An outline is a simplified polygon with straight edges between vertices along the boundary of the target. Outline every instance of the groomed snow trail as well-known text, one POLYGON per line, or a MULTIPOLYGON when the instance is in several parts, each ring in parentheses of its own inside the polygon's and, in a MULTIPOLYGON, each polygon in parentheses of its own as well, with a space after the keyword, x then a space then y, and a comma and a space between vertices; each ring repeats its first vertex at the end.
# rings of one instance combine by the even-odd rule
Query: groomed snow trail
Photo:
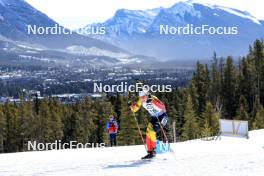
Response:
POLYGON ((237 138, 231 137, 224 137, 220 140, 214 141, 208 141, 196 140, 172 144, 171 143, 174 153, 159 154, 154 160, 139 160, 145 153, 144 145, 107 148, 79 149, 77 150, 64 150, 33 152, 29 152, 6 154, 0 154, 0 176, 118 176, 184 176, 232 176, 236 175, 243 176, 263 176, 264 170, 264 130, 250 131, 250 139, 237 138))

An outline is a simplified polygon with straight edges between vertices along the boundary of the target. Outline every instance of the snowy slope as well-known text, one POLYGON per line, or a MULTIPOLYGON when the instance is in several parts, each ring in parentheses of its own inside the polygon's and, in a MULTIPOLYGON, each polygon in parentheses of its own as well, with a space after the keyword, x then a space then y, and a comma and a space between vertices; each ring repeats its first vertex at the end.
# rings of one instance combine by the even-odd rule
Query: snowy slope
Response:
POLYGON ((264 130, 251 131, 249 140, 240 138, 224 137, 220 140, 216 141, 207 141, 197 140, 173 144, 172 145, 175 155, 171 153, 161 154, 155 159, 151 161, 143 161, 138 159, 145 154, 143 146, 136 146, 93 149, 68 150, 35 152, 31 152, 8 154, 4 154, 0 155, 0 176, 7 176, 91 176, 131 176, 198 176, 232 176, 236 175, 243 176, 262 176, 264 172, 264 167, 263 163, 264 159, 264 130))
POLYGON ((212 9, 221 9, 225 11, 240 17, 248 19, 254 22, 255 23, 260 24, 260 23, 259 19, 258 19, 250 14, 249 12, 245 11, 241 11, 237 9, 227 7, 216 5, 209 4, 207 3, 203 3, 199 0, 190 0, 186 2, 186 3, 191 5, 195 3, 202 4, 205 6, 210 7, 212 9))

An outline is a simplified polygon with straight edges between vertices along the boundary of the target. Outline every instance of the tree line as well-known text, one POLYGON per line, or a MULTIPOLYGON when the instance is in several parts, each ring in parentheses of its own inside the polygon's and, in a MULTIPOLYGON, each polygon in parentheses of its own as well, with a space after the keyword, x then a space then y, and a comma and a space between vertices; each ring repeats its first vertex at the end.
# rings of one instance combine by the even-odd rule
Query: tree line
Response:
MULTIPOLYGON (((177 141, 183 141, 198 138, 212 136, 218 134, 219 118, 245 120, 249 121, 249 127, 251 130, 264 128, 264 45, 263 40, 257 40, 249 48, 248 54, 237 61, 230 56, 226 58, 219 57, 214 53, 212 60, 210 64, 202 64, 198 62, 194 74, 187 87, 179 87, 168 93, 157 93, 158 98, 165 103, 170 119, 170 126, 168 134, 169 140, 173 141, 173 125, 175 125, 177 141)), ((59 139, 64 143, 69 143, 69 141, 77 141, 81 143, 108 143, 108 136, 105 127, 109 117, 112 113, 115 116, 120 127, 118 134, 118 145, 128 145, 141 144, 140 136, 138 135, 136 123, 129 107, 129 102, 137 99, 136 93, 131 93, 127 96, 108 96, 103 99, 99 99, 93 100, 89 98, 73 104, 64 104, 53 98, 46 98, 42 100, 26 101, 21 97, 22 102, 18 104, 12 103, 7 103, 0 106, 0 152, 10 152, 27 151, 27 141, 35 141, 45 143, 49 143, 59 139)), ((144 135, 148 117, 148 113, 142 108, 135 116, 144 135)))

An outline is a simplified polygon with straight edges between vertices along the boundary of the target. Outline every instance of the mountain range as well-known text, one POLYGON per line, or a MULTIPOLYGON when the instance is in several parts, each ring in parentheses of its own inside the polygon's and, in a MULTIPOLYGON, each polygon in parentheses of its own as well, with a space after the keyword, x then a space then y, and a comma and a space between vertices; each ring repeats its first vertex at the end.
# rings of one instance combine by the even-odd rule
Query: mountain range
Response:
POLYGON ((74 32, 71 34, 60 33, 55 35, 50 33, 46 34, 37 33, 37 34, 28 33, 28 27, 36 26, 45 29, 51 27, 58 26, 68 32, 70 31, 63 27, 43 13, 39 11, 23 0, 0 0, 0 54, 1 56, 0 61, 11 62, 13 60, 15 62, 22 59, 23 62, 39 61, 41 65, 43 61, 61 64, 72 65, 76 64, 81 66, 86 65, 103 65, 124 64, 144 61, 149 59, 149 57, 134 55, 125 50, 103 41, 86 36, 81 35, 74 32))
MULTIPOLYGON (((95 23, 85 26, 96 28, 105 27, 105 35, 81 35, 75 32, 70 35, 64 34, 55 35, 51 34, 28 34, 28 26, 40 26, 44 28, 59 26, 58 23, 23 0, 0 0, 0 62, 18 64, 34 62, 35 63, 53 65, 73 65, 82 66, 86 65, 95 66, 132 65, 146 63, 150 65, 157 63, 160 65, 158 61, 178 61, 204 60, 209 59, 214 51, 220 56, 232 55, 237 57, 246 53, 250 44, 256 39, 264 37, 264 21, 260 20, 245 12, 230 8, 219 6, 200 3, 195 1, 179 2, 168 8, 163 7, 145 10, 133 10, 121 9, 117 10, 113 17, 102 23, 95 23), (207 25, 213 27, 225 26, 226 27, 237 27, 238 34, 234 35, 160 35, 160 26, 179 27, 190 25, 196 26, 207 25)), ((61 26, 65 31, 70 31, 61 26)))
POLYGON ((195 59, 206 59, 211 57, 213 52, 216 51, 219 56, 228 56, 226 55, 241 56, 247 52, 249 44, 251 44, 255 39, 264 37, 264 21, 256 18, 247 12, 241 11, 233 8, 229 8, 220 6, 201 3, 198 1, 188 1, 186 2, 179 2, 168 8, 162 8, 164 7, 146 10, 133 10, 121 9, 117 10, 113 17, 102 23, 95 23, 85 26, 100 27, 105 27, 106 31, 106 35, 92 35, 90 36, 113 44, 117 46, 135 53, 156 57, 161 60, 195 59), (221 35, 217 34, 213 35, 209 34, 199 35, 195 34, 189 35, 161 35, 160 30, 161 26, 176 27, 184 27, 188 25, 192 25, 195 27, 205 25, 216 28, 221 27, 231 28, 233 27, 237 28, 237 34, 221 35))

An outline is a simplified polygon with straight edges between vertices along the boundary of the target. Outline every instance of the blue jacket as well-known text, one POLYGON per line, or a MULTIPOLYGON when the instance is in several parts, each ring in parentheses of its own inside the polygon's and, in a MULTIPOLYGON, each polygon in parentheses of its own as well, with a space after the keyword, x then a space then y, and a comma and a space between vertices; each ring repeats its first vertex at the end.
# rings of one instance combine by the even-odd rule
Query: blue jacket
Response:
POLYGON ((112 134, 117 133, 118 127, 118 125, 116 121, 114 119, 113 121, 109 121, 106 126, 107 129, 109 134, 112 134))

